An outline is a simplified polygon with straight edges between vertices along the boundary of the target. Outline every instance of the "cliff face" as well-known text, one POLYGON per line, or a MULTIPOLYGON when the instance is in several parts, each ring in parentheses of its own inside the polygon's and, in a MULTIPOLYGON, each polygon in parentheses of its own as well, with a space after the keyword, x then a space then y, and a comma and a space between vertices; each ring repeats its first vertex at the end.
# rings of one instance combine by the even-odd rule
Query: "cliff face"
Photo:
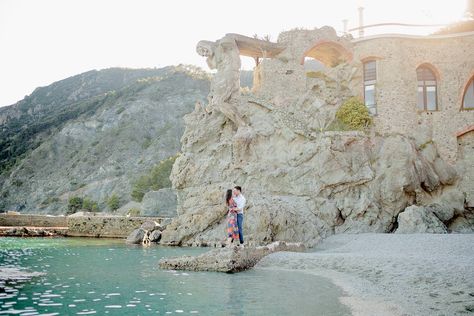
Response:
POLYGON ((209 81, 202 72, 184 67, 168 67, 161 69, 140 70, 114 69, 88 72, 38 89, 19 103, 0 110, 2 167, 0 178, 1 191, 0 210, 16 210, 28 213, 64 213, 67 209, 68 199, 73 196, 86 197, 99 203, 99 210, 105 210, 107 198, 116 193, 121 205, 131 200, 132 185, 140 175, 149 173, 153 166, 162 160, 174 155, 179 151, 179 141, 184 129, 182 116, 192 111, 195 101, 204 99, 209 90, 209 81))
POLYGON ((162 243, 177 245, 207 245, 220 244, 225 235, 226 225, 224 195, 226 189, 240 185, 247 200, 244 224, 244 233, 247 243, 264 244, 277 240, 302 242, 311 247, 322 238, 335 233, 392 232, 398 228, 397 216, 412 204, 429 205, 436 204, 445 216, 442 221, 448 226, 456 217, 466 219, 470 213, 464 209, 464 194, 458 187, 458 176, 455 169, 441 159, 428 135, 416 135, 415 139, 397 134, 377 135, 371 132, 331 130, 336 111, 351 93, 349 76, 352 72, 350 65, 342 65, 312 80, 311 87, 305 95, 293 97, 292 103, 272 97, 270 93, 256 95, 251 93, 241 96, 237 109, 248 124, 238 128, 220 112, 214 111, 210 114, 199 106, 185 117, 186 130, 182 138, 182 153, 175 162, 171 176, 173 186, 178 192, 178 215, 163 233, 162 243))

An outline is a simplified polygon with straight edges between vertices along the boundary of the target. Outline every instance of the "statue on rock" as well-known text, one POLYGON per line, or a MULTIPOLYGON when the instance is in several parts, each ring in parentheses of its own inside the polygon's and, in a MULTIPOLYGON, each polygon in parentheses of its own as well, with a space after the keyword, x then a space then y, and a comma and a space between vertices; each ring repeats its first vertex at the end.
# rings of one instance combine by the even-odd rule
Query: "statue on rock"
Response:
POLYGON ((238 45, 232 36, 227 35, 216 42, 206 41, 200 41, 197 45, 196 50, 199 55, 207 58, 207 63, 210 69, 218 69, 211 83, 210 93, 208 97, 209 103, 206 108, 207 113, 215 109, 223 113, 228 118, 238 127, 247 125, 238 112, 236 106, 240 92, 240 70, 241 64, 238 45))

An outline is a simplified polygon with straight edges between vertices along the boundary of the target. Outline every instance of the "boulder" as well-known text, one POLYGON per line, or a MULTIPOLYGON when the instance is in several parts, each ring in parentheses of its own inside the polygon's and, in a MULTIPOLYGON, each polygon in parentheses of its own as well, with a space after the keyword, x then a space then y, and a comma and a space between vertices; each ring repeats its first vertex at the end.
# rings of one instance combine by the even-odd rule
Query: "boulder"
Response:
POLYGON ((157 191, 150 191, 145 194, 142 201, 142 215, 147 216, 172 217, 174 217, 177 215, 176 210, 177 202, 177 198, 175 190, 169 188, 165 188, 157 191))
POLYGON ((129 236, 127 237, 126 242, 126 243, 133 244, 138 244, 142 243, 143 239, 145 235, 145 230, 138 228, 131 232, 129 236))
POLYGON ((140 227, 142 229, 146 231, 152 232, 153 231, 159 228, 160 225, 155 221, 147 220, 147 221, 143 223, 140 227))
POLYGON ((452 222, 450 222, 448 226, 449 230, 453 233, 474 233, 474 216, 471 216, 468 218, 460 216, 455 218, 452 222))
POLYGON ((453 218, 454 214, 454 208, 449 205, 443 204, 445 205, 436 204, 432 204, 428 206, 425 207, 429 210, 439 219, 443 222, 446 222, 453 218))
POLYGON ((150 242, 159 242, 161 238, 161 231, 159 230, 155 230, 151 232, 149 236, 150 242))
POLYGON ((163 259, 159 261, 160 268, 165 269, 199 271, 210 271, 230 273, 243 271, 252 268, 256 264, 265 256, 271 253, 279 251, 286 251, 301 252, 305 250, 304 244, 298 243, 287 243, 278 241, 266 246, 254 247, 250 247, 232 246, 224 248, 215 249, 198 256, 184 256, 175 258, 163 259))
POLYGON ((412 233, 447 233, 447 229, 445 225, 436 217, 430 209, 422 206, 413 205, 406 208, 404 212, 400 213, 398 216, 398 228, 395 233, 403 233, 407 234, 412 233))

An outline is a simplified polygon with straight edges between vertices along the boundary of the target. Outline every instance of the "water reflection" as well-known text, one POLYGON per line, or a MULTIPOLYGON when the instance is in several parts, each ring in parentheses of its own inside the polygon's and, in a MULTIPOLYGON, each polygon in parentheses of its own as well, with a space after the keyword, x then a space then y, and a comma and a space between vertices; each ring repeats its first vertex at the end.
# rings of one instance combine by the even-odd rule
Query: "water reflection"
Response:
POLYGON ((172 271, 160 270, 157 263, 160 258, 187 254, 197 254, 206 250, 159 247, 142 248, 125 246, 121 240, 85 239, 42 239, 0 238, 0 267, 18 268, 46 273, 29 281, 11 281, 0 284, 0 315, 90 315, 187 314, 216 315, 350 315, 349 311, 338 303, 339 290, 325 279, 305 276, 297 273, 257 270, 236 274, 172 271))

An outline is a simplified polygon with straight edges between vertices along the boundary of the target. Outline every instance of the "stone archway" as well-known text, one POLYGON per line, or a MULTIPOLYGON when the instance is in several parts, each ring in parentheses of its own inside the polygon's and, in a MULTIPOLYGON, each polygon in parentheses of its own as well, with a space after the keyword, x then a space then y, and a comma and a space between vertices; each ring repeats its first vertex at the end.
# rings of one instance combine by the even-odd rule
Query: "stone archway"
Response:
POLYGON ((321 62, 327 67, 333 67, 343 62, 350 62, 352 59, 352 53, 345 47, 339 43, 332 41, 323 40, 318 42, 305 52, 301 60, 301 64, 303 65, 306 58, 313 58, 321 62))

